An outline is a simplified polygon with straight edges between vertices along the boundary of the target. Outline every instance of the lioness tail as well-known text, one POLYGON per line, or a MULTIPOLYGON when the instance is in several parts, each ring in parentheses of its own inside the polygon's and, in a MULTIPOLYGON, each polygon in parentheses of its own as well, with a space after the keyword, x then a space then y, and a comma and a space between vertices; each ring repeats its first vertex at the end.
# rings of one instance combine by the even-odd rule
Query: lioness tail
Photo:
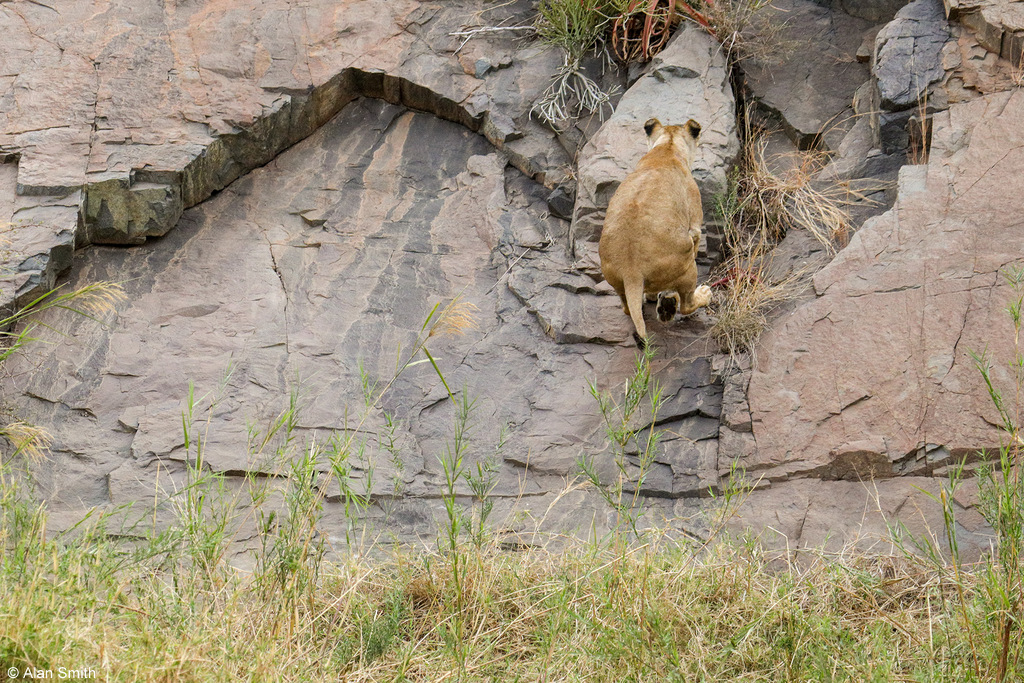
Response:
POLYGON ((643 315, 644 284, 642 279, 624 280, 623 286, 627 305, 638 336, 645 341, 647 336, 643 315))

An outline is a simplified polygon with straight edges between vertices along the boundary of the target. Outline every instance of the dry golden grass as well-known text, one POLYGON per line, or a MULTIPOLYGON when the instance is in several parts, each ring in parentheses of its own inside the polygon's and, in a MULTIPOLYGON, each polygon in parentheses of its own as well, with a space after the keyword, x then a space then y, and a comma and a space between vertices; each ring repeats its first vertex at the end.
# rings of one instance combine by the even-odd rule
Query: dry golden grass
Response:
POLYGON ((0 429, 0 436, 7 440, 14 448, 13 456, 22 455, 30 460, 37 461, 44 458, 53 439, 51 435, 45 430, 22 421, 16 421, 8 424, 0 429))
POLYGON ((723 351, 734 357, 741 353, 752 350, 763 331, 768 327, 770 313, 780 305, 795 298, 806 287, 805 272, 801 271, 790 272, 780 279, 774 277, 772 244, 761 234, 749 236, 746 241, 738 244, 727 261, 724 288, 715 293, 716 318, 709 332, 723 351))
POLYGON ((707 3, 703 10, 713 28, 715 36, 722 45, 730 61, 781 62, 788 58, 799 43, 786 35, 785 12, 772 9, 772 0, 717 0, 712 3, 707 3))
POLYGON ((830 183, 817 179, 829 160, 827 153, 812 150, 788 153, 769 159, 769 138, 763 131, 748 125, 739 163, 728 193, 720 199, 715 211, 725 227, 728 257, 719 280, 725 288, 716 293, 716 320, 710 332, 724 351, 733 354, 751 350, 767 324, 772 309, 800 294, 811 271, 800 270, 776 276, 773 247, 791 230, 802 230, 811 234, 831 256, 848 240, 853 228, 849 210, 855 202, 869 201, 862 192, 853 190, 846 182, 830 183))
POLYGON ((843 244, 852 230, 848 208, 857 201, 868 201, 863 193, 852 189, 846 182, 828 183, 816 179, 829 161, 829 154, 815 150, 793 152, 779 155, 770 161, 767 152, 769 138, 764 132, 748 128, 739 163, 736 194, 731 222, 747 234, 763 234, 770 239, 779 239, 792 229, 803 229, 812 235, 833 255, 837 246, 843 244))
POLYGON ((368 681, 848 681, 964 680, 958 633, 946 606, 954 594, 948 576, 901 557, 868 557, 849 551, 839 558, 770 570, 767 556, 755 548, 718 544, 696 557, 691 549, 671 544, 599 545, 575 542, 555 553, 540 548, 510 554, 493 547, 457 549, 460 573, 452 573, 453 555, 397 552, 367 560, 367 553, 318 567, 318 577, 297 600, 255 590, 245 576, 222 565, 218 582, 202 581, 185 566, 168 576, 148 561, 124 563, 113 546, 98 537, 65 549, 37 538, 20 566, 0 572, 0 666, 30 667, 90 666, 106 681, 325 680, 368 681))
POLYGON ((429 330, 426 337, 458 336, 464 334, 468 331, 478 329, 478 324, 475 317, 479 309, 476 305, 470 302, 462 301, 459 297, 455 297, 452 301, 437 313, 435 318, 429 321, 429 330))

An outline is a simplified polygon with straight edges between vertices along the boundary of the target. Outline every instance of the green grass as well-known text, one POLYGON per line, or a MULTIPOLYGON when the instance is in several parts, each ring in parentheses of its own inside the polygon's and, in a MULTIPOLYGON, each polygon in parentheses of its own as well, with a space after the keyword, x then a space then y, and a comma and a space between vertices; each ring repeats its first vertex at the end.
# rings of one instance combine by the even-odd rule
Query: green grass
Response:
MULTIPOLYGON (((472 468, 472 401, 462 392, 442 462, 448 478, 439 492, 447 513, 439 522, 433 551, 360 545, 359 519, 370 500, 353 489, 343 463, 360 445, 335 439, 309 443, 292 433, 302 403, 293 392, 282 414, 251 434, 250 450, 278 475, 247 479, 239 489, 202 466, 202 446, 216 394, 189 397, 182 424, 190 446, 186 481, 151 512, 172 512, 171 524, 147 525, 150 512, 121 509, 91 515, 68 533, 48 533, 46 508, 34 501, 19 457, 0 460, 0 671, 86 669, 105 681, 773 681, 965 681, 998 660, 1000 629, 993 625, 984 575, 908 557, 882 558, 843 553, 841 559, 780 566, 757 545, 720 538, 721 517, 705 541, 684 540, 643 520, 643 504, 628 489, 625 465, 610 484, 594 478, 619 520, 616 533, 594 542, 562 539, 558 547, 503 551, 485 521, 491 483, 485 467, 472 468), (321 488, 311 484, 319 462, 333 463, 331 488, 350 492, 351 543, 330 548, 322 521, 321 488), (242 527, 255 530, 245 571, 231 562, 242 527), (461 503, 454 494, 458 479, 477 480, 472 503, 461 503)), ((597 393, 609 433, 610 457, 622 460, 629 440, 656 447, 656 438, 637 431, 636 409, 650 402, 652 420, 661 397, 646 356, 638 356, 636 372, 621 396, 597 393)))
MULTIPOLYGON (((315 580, 295 585, 236 570, 223 561, 215 566, 198 566, 186 548, 157 536, 133 545, 108 539, 99 521, 73 534, 44 539, 45 513, 25 501, 4 506, 2 537, 6 548, 0 574, 0 670, 92 667, 100 680, 216 681, 221 680, 478 681, 833 681, 972 680, 971 653, 955 616, 946 611, 956 595, 948 576, 909 561, 818 562, 809 569, 773 570, 757 548, 724 543, 697 555, 690 546, 648 540, 645 545, 575 543, 559 551, 502 552, 490 545, 462 544, 429 554, 398 551, 372 559, 354 553, 336 561, 316 560, 315 580)), ((967 596, 974 611, 978 596, 969 582, 967 596)), ((983 640, 983 653, 996 646, 983 640)), ((980 625, 985 614, 972 612, 980 625)))

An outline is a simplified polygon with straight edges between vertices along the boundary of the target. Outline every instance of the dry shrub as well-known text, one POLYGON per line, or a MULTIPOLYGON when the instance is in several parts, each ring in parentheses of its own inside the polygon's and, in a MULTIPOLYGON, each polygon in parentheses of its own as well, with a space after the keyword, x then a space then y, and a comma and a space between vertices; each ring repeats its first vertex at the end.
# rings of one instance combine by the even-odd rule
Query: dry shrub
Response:
POLYGON ((691 20, 722 44, 731 60, 754 59, 783 59, 792 49, 793 41, 785 39, 782 34, 785 24, 763 11, 771 6, 773 0, 630 0, 612 21, 611 40, 616 55, 624 62, 646 62, 666 45, 673 32, 683 18, 691 20))
POLYGON ((749 58, 782 58, 789 50, 789 43, 781 35, 783 25, 760 11, 771 5, 771 0, 540 0, 534 28, 539 40, 563 50, 563 63, 530 112, 557 130, 588 112, 597 112, 602 118, 606 107, 611 109, 614 90, 607 92, 583 70, 583 59, 590 53, 601 57, 605 65, 610 65, 613 52, 623 63, 645 63, 664 48, 684 17, 695 22, 723 45, 731 61, 749 58))
POLYGON ((717 318, 709 331, 722 350, 734 356, 752 349, 760 335, 768 325, 768 316, 776 307, 794 298, 804 287, 804 271, 795 271, 780 279, 774 279, 773 244, 765 232, 742 236, 732 225, 727 225, 727 240, 731 254, 725 265, 726 275, 718 281, 726 287, 716 298, 717 318))
POLYGON ((22 421, 15 421, 0 428, 0 436, 7 440, 14 447, 14 455, 22 455, 31 460, 39 460, 43 459, 52 441, 52 436, 43 429, 22 421))
POLYGON ((737 201, 732 222, 743 232, 754 235, 762 233, 771 240, 781 239, 790 229, 802 229, 812 234, 833 255, 837 246, 845 243, 852 229, 848 208, 857 201, 869 201, 862 192, 854 190, 845 182, 833 183, 815 180, 831 159, 828 153, 814 150, 800 151, 776 156, 769 165, 767 150, 769 139, 763 130, 747 130, 746 141, 741 152, 737 182, 737 201))
POLYGON ((732 62, 747 60, 776 62, 786 59, 796 46, 797 42, 784 36, 786 23, 778 19, 779 13, 770 11, 773 0, 714 0, 714 2, 706 1, 702 11, 710 26, 707 30, 720 42, 732 62))
POLYGON ((712 30, 706 18, 690 2, 673 0, 631 0, 625 8, 614 20, 611 29, 611 40, 613 49, 617 57, 624 63, 636 62, 643 63, 649 60, 666 45, 680 19, 680 11, 689 16, 710 31, 712 30))
POLYGON ((728 193, 719 200, 716 212, 725 225, 727 250, 730 255, 724 266, 724 275, 716 283, 727 287, 718 298, 718 318, 710 331, 723 350, 733 354, 750 350, 767 325, 770 312, 779 305, 793 298, 805 287, 807 271, 794 271, 779 277, 774 266, 773 246, 791 229, 806 230, 821 243, 829 255, 835 254, 838 245, 844 245, 853 229, 848 208, 857 201, 871 201, 845 183, 827 183, 816 179, 829 160, 828 154, 818 151, 802 151, 778 156, 769 164, 767 149, 769 139, 764 131, 748 126, 739 164, 728 193))

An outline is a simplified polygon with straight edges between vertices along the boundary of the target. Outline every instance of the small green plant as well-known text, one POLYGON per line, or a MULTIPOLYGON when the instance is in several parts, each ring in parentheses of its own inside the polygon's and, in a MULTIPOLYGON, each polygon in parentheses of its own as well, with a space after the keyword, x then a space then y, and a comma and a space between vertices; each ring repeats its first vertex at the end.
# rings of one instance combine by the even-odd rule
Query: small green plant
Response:
POLYGON ((13 314, 0 319, 0 363, 17 351, 26 343, 33 340, 32 334, 39 324, 34 318, 40 313, 53 309, 65 310, 92 320, 98 320, 114 311, 116 304, 128 298, 120 284, 106 281, 102 281, 87 285, 71 291, 61 291, 62 287, 51 290, 26 304, 13 314))
POLYGON ((588 53, 593 52, 610 60, 604 46, 604 37, 611 19, 602 0, 541 0, 535 25, 537 34, 541 41, 562 50, 563 62, 550 84, 530 111, 556 129, 565 122, 577 119, 585 112, 597 112, 602 115, 605 107, 611 107, 610 100, 613 93, 606 92, 584 72, 583 61, 588 53))
POLYGON ((225 374, 218 391, 196 398, 194 384, 189 382, 188 394, 182 416, 182 427, 185 452, 186 479, 184 487, 174 495, 185 546, 191 555, 193 566, 211 582, 221 564, 230 541, 235 515, 232 502, 227 492, 224 475, 208 468, 204 459, 206 442, 211 419, 230 377, 230 370, 225 374), (207 404, 205 421, 202 430, 197 420, 197 408, 203 403, 207 404))
POLYGON ((466 471, 465 478, 473 498, 473 515, 470 521, 470 534, 474 544, 479 551, 488 539, 488 529, 487 522, 493 510, 494 503, 491 494, 498 482, 498 472, 502 457, 502 451, 508 438, 507 427, 503 425, 498 436, 498 441, 492 453, 476 463, 472 471, 466 471))
POLYGON ((664 401, 659 383, 652 378, 651 365, 655 352, 653 344, 648 344, 636 357, 633 375, 626 380, 621 399, 617 399, 608 391, 601 391, 593 382, 589 382, 589 389, 599 408, 616 472, 611 481, 603 481, 594 457, 583 457, 577 462, 581 473, 592 484, 609 506, 616 511, 620 524, 624 524, 636 539, 640 536, 639 521, 643 514, 641 495, 645 481, 653 466, 662 432, 655 428, 659 411, 664 401))
POLYGON ((995 557, 985 565, 981 585, 989 616, 995 623, 997 641, 996 646, 995 680, 1004 682, 1013 669, 1016 680, 1020 673, 1019 666, 1024 645, 1019 637, 1024 620, 1024 479, 1021 470, 1022 437, 1020 417, 1024 396, 1024 356, 1020 336, 1024 303, 1024 265, 1017 264, 1005 269, 1002 274, 1013 292, 1006 310, 1013 326, 1013 353, 1006 366, 1012 382, 1007 395, 1006 389, 998 387, 992 373, 992 365, 984 353, 972 353, 973 360, 985 383, 989 396, 999 416, 1003 438, 997 462, 982 461, 979 471, 979 509, 996 534, 995 557))

